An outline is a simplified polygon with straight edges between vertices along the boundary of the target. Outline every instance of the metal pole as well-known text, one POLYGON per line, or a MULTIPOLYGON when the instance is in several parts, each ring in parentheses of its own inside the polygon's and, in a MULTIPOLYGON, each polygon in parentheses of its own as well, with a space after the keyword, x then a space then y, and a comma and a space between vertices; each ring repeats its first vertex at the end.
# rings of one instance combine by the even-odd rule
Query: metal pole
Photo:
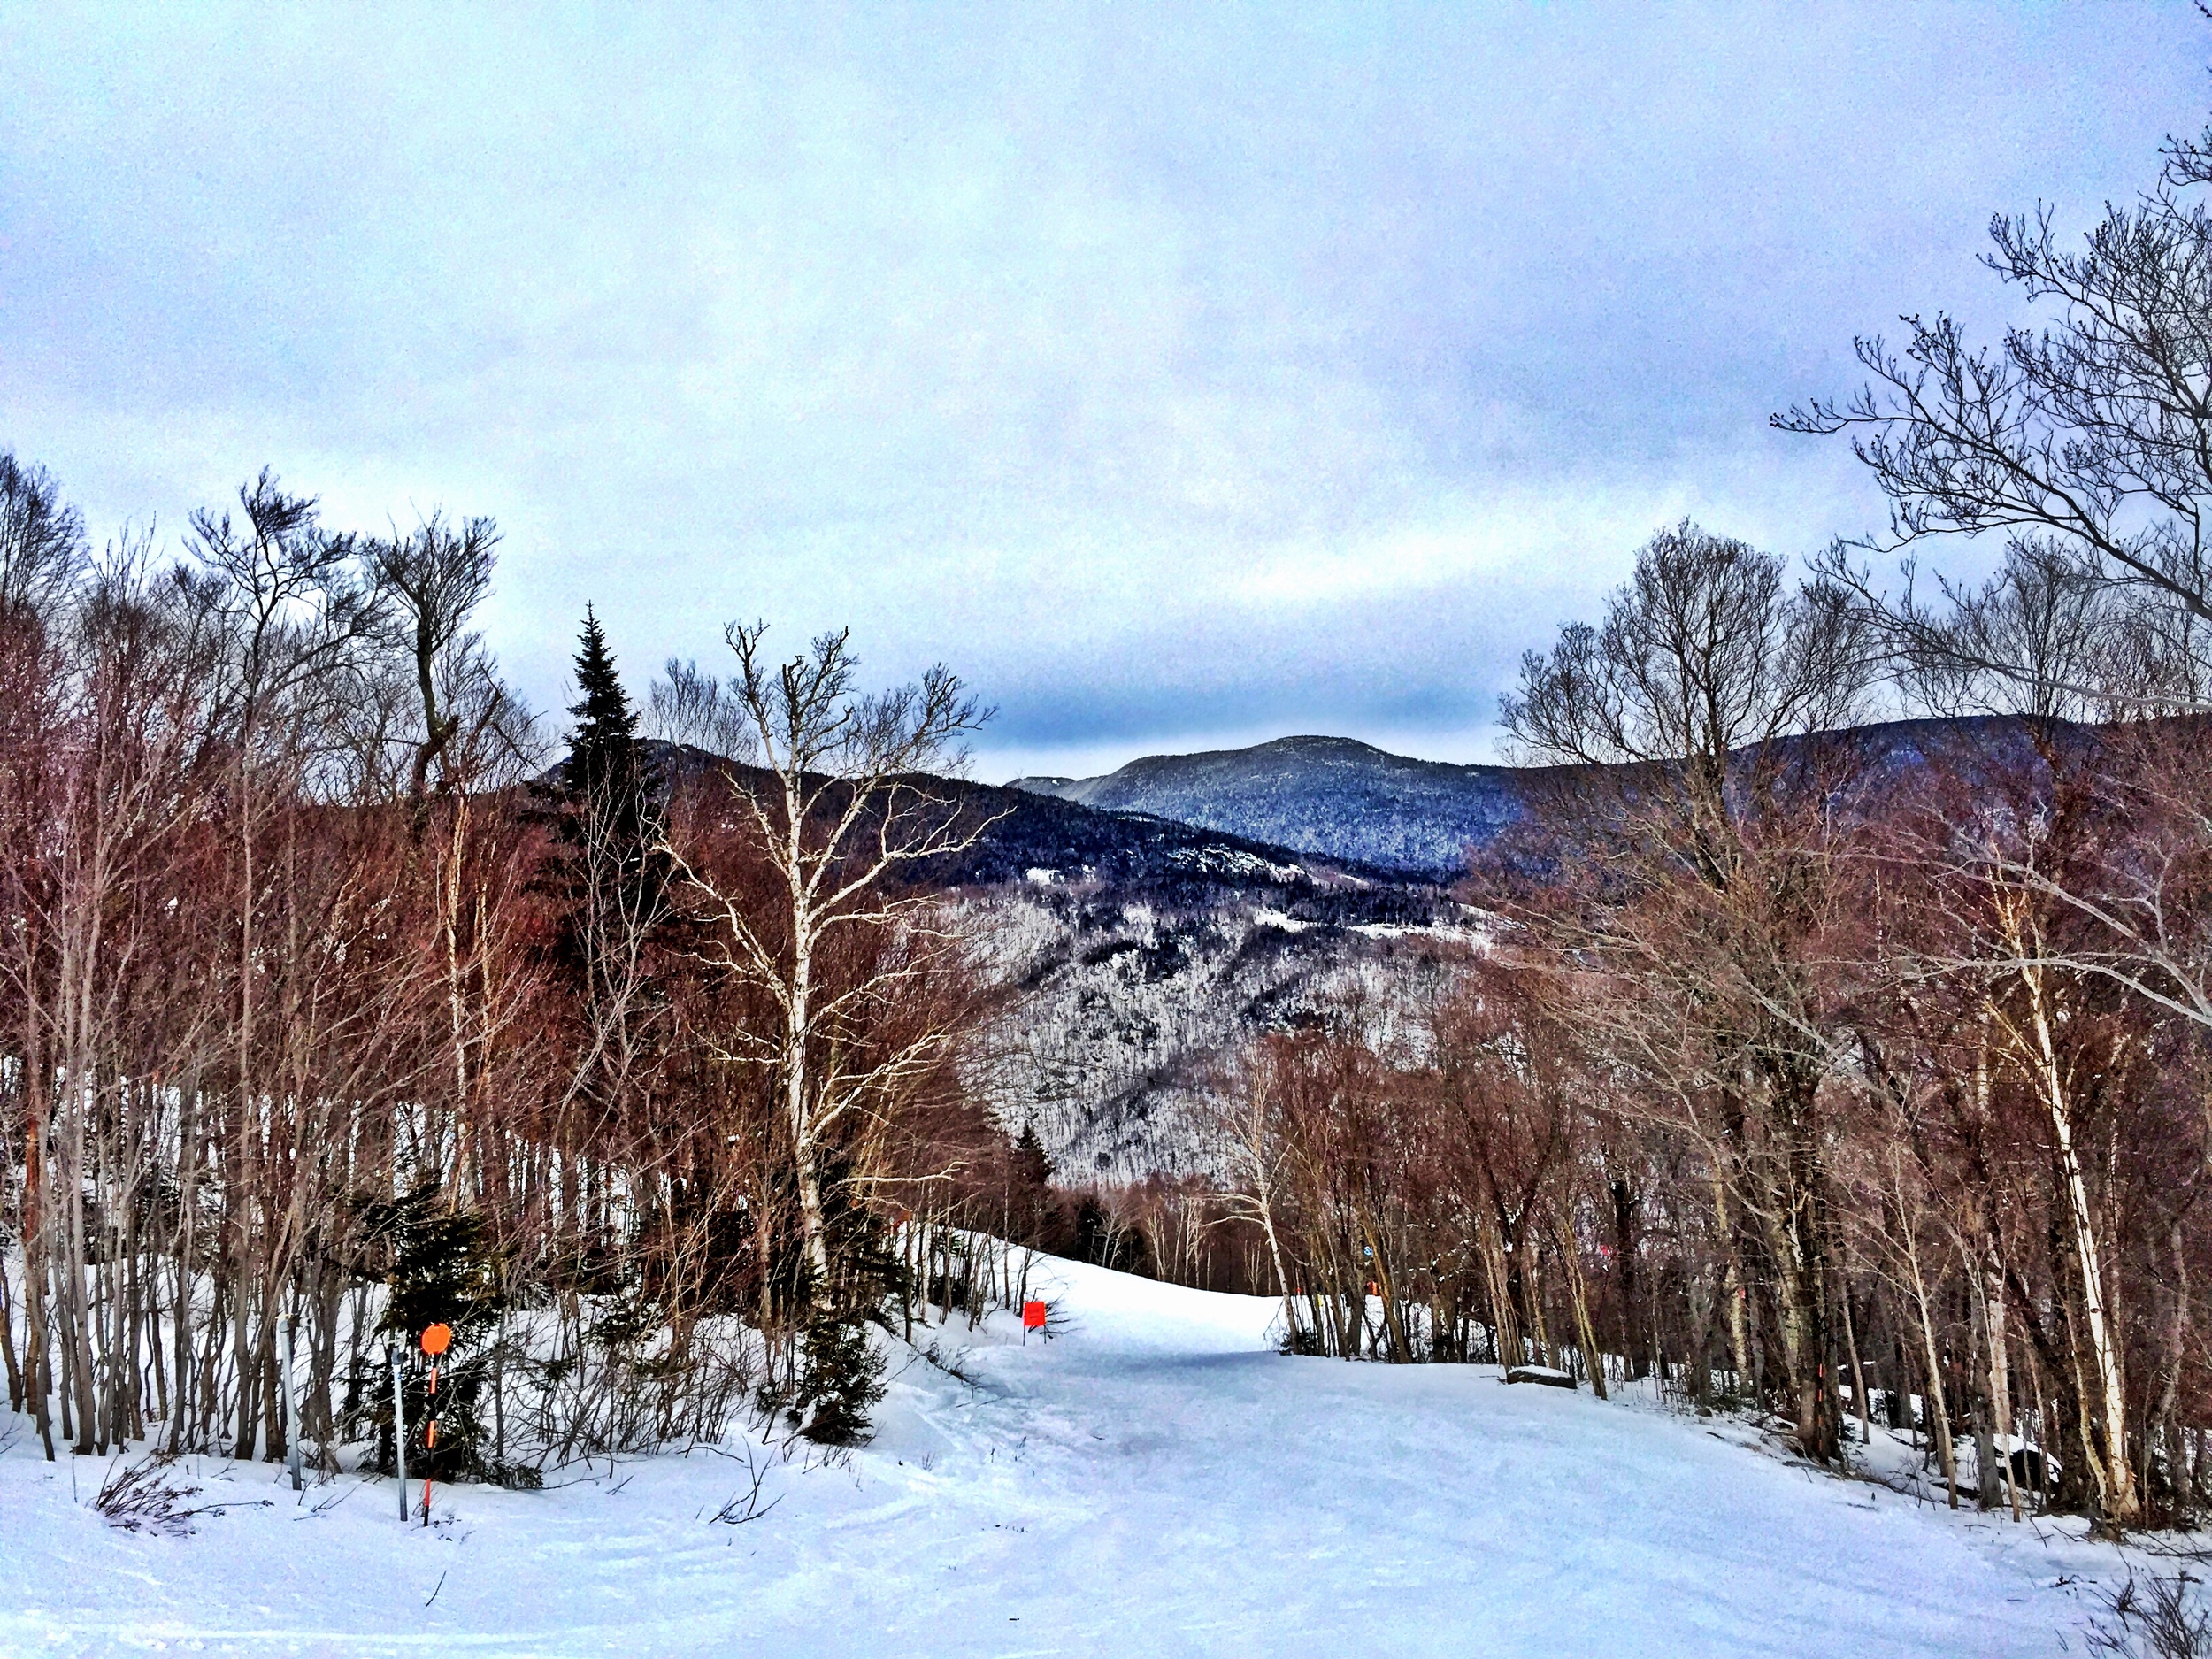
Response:
POLYGON ((303 1489, 303 1454, 300 1441, 298 1401, 295 1360, 297 1317, 291 1315, 281 1323, 279 1329, 280 1376, 284 1393, 284 1418, 288 1448, 288 1465, 292 1487, 296 1493, 303 1489))
POLYGON ((403 1352, 397 1344, 387 1345, 392 1386, 396 1464, 400 1517, 403 1525, 409 1518, 408 1480, 405 1453, 405 1430, 403 1403, 403 1352))

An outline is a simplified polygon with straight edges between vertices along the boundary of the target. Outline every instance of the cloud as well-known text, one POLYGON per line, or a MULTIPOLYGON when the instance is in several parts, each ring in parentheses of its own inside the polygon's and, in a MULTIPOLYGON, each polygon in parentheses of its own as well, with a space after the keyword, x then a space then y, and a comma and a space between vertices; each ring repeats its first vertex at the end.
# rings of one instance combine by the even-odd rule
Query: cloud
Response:
POLYGON ((1650 529, 1685 512, 1794 554, 1877 511, 1845 455, 1764 429, 1774 406, 1849 384, 1848 342, 1906 309, 2003 315, 1975 256, 1990 212, 2050 199, 2070 223, 2147 179, 2159 134, 2198 118, 2205 40, 2186 9, 1881 11, 1855 6, 1459 11, 1360 6, 629 9, 591 14, 69 10, 0 14, 12 73, 0 90, 0 440, 52 465, 98 521, 181 515, 270 462, 349 524, 431 506, 495 513, 508 532, 491 639, 537 701, 557 703, 576 618, 595 601, 634 677, 671 652, 708 656, 726 618, 766 617, 792 637, 846 622, 887 677, 949 660, 1002 710, 980 763, 1133 754, 1224 733, 1334 729, 1439 753, 1478 742, 1519 652, 1601 595, 1650 529))

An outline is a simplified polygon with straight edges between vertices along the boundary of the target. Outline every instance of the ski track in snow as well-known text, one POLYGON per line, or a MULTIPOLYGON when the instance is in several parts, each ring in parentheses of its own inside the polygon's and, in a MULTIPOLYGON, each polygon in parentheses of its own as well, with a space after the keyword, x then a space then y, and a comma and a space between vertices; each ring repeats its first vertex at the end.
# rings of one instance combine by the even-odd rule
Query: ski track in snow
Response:
POLYGON ((978 1381, 973 1390, 918 1362, 893 1383, 875 1443, 839 1468, 774 1461, 761 1494, 778 1507, 748 1525, 712 1525, 713 1512, 749 1482, 742 1463, 703 1449, 638 1459, 540 1494, 443 1489, 434 1530, 401 1527, 391 1482, 344 1480, 296 1498, 270 1469, 189 1459, 207 1501, 274 1502, 203 1518, 190 1538, 134 1537, 110 1530, 87 1506, 107 1465, 50 1466, 23 1432, 0 1460, 0 1653, 396 1655, 2033 1655, 2064 1653, 2098 1603, 2054 1582, 2063 1574, 2122 1577, 2117 1552, 1985 1517, 1963 1517, 1794 1467, 1694 1419, 1552 1389, 1502 1386, 1491 1368, 1356 1364, 1275 1356, 1265 1344, 1276 1302, 1185 1291, 1072 1263, 1039 1263, 1070 1333, 1021 1348, 1010 1317, 932 1333, 978 1381))

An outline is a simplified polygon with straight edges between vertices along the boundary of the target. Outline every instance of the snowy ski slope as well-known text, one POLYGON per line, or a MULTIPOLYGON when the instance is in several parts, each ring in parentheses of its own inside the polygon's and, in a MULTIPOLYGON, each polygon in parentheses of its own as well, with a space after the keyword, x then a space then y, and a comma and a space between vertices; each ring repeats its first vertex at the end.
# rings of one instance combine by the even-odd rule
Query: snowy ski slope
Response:
POLYGON ((570 1471, 547 1494, 444 1490, 433 1531, 402 1528, 389 1482, 341 1480, 297 1499, 264 1468, 196 1463, 207 1498, 271 1503, 204 1519, 188 1539, 116 1533, 86 1507, 105 1466, 45 1465, 24 1434, 0 1458, 0 1654, 615 1655, 2033 1655, 2062 1652, 2099 1603, 2061 1575, 2117 1575, 2113 1552, 1817 1477, 1697 1420, 1549 1389, 1503 1386, 1490 1369, 1367 1365, 1275 1356, 1264 1340, 1275 1303, 1181 1290, 1071 1263, 1046 1273, 1070 1333, 1021 1348, 1011 1319, 938 1333, 977 1386, 914 1363, 894 1384, 877 1442, 839 1469, 774 1460, 760 1495, 776 1507, 747 1525, 714 1525, 713 1512, 749 1484, 740 1445, 570 1471))

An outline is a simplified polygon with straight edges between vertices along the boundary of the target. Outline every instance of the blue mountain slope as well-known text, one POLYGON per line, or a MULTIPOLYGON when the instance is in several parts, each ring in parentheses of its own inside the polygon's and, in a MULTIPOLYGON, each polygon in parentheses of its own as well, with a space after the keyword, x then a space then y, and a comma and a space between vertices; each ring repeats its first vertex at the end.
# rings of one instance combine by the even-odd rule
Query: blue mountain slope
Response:
MULTIPOLYGON (((1280 846, 1310 856, 1355 861, 1412 875, 1448 878, 1463 869, 1467 849, 1484 848, 1523 817, 1547 786, 1572 777, 1585 769, 1451 764, 1394 755, 1353 739, 1295 735, 1243 749, 1142 757, 1110 774, 1087 779, 1022 778, 1010 787, 1116 812, 1145 814, 1280 846)), ((1916 720, 1871 725, 1851 733, 1877 779, 1916 767, 1938 749, 1961 746, 1987 760, 2015 761, 2027 749, 2024 729, 2016 719, 1978 717, 1955 720, 1916 720)))
POLYGON ((1486 844, 1523 815, 1531 773, 1518 768, 1447 764, 1396 756, 1351 739, 1296 735, 1245 749, 1144 757, 1105 776, 1081 780, 1019 778, 1010 787, 1114 811, 1140 812, 1247 836, 1316 856, 1346 858, 1410 872, 1446 872, 1459 868, 1468 846, 1486 844))

